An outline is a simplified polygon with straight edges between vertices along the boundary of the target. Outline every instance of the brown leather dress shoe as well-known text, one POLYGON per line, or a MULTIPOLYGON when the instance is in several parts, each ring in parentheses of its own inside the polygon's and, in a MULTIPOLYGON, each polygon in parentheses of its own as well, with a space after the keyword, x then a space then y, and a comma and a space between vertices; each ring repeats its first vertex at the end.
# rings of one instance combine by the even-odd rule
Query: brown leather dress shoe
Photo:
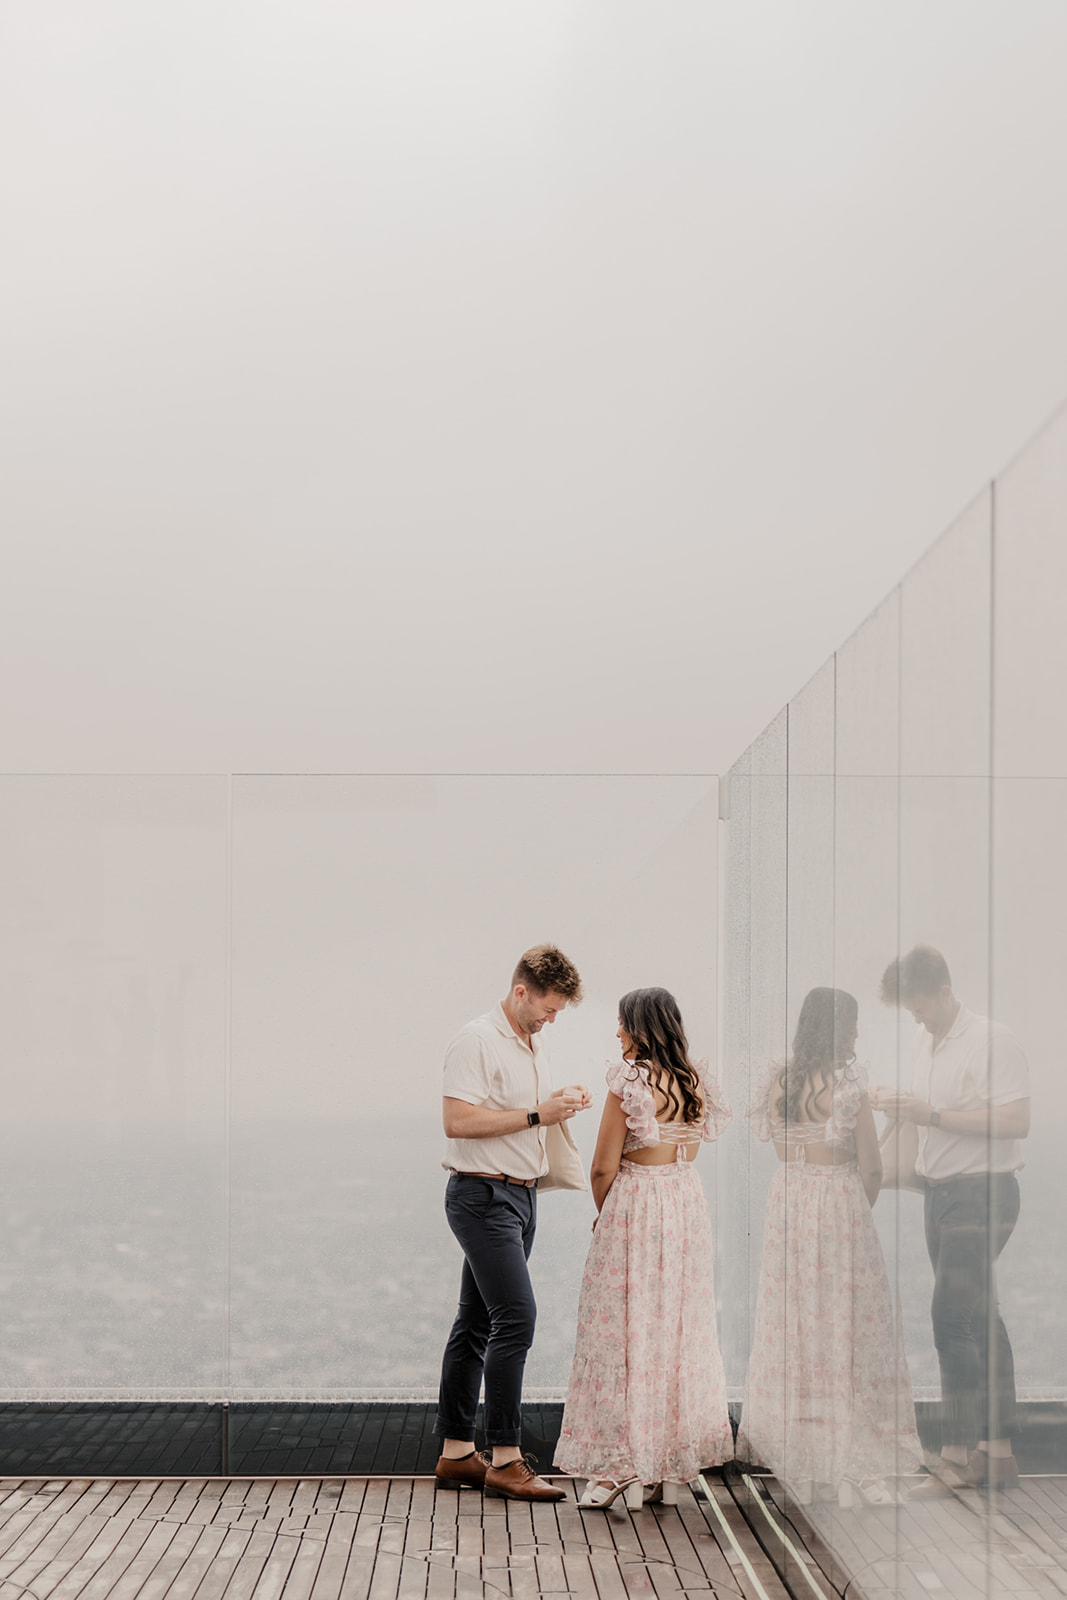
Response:
POLYGON ((1013 1454, 1006 1456, 989 1455, 985 1450, 976 1449, 970 1453, 966 1475, 970 1483, 977 1487, 997 1489, 1010 1489, 1018 1487, 1019 1481, 1018 1463, 1013 1454))
POLYGON ((463 1458, 448 1458, 442 1455, 438 1460, 435 1470, 435 1478, 438 1485, 460 1489, 464 1487, 483 1488, 491 1457, 487 1452, 475 1451, 463 1458))
POLYGON ((554 1502, 566 1498, 566 1491, 550 1484, 535 1473, 530 1464, 534 1457, 517 1459, 500 1468, 490 1466, 485 1475, 485 1490, 487 1494, 527 1501, 544 1502, 554 1502))

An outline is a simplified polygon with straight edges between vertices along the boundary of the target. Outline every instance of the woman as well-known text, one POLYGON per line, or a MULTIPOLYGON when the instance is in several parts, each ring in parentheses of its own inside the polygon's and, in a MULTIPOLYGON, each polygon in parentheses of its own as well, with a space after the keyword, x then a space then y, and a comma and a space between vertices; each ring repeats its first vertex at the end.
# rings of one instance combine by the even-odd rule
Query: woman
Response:
POLYGON ((857 1003, 843 990, 816 987, 804 999, 788 1064, 770 1063, 749 1112, 759 1138, 773 1142, 780 1162, 768 1198, 754 1337, 737 1456, 770 1467, 802 1501, 829 1490, 843 1503, 896 1504, 885 1476, 916 1471, 921 1460, 907 1367, 898 1343, 884 1258, 870 1211, 881 1181, 881 1163, 864 1068, 856 1065, 857 1003))
POLYGON ((731 1116, 703 1062, 691 1062, 678 1004, 665 989, 651 988, 631 991, 619 1002, 619 1037, 624 1060, 607 1068, 607 1096, 591 1171, 592 1191, 598 1210, 580 1296, 575 1354, 555 1462, 560 1471, 589 1479, 581 1507, 607 1507, 623 1492, 631 1509, 656 1496, 675 1504, 678 1484, 692 1480, 701 1469, 733 1458, 733 1447, 716 1326, 710 1217, 702 1188, 692 1164, 702 1142, 719 1138, 731 1116))

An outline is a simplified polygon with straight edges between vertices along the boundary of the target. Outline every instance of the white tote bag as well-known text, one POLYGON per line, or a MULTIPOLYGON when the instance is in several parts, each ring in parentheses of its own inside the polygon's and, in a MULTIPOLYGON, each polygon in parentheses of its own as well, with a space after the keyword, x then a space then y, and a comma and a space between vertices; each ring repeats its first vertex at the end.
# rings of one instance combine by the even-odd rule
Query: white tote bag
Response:
POLYGON ((559 1190, 588 1190, 588 1185, 578 1151, 567 1122, 563 1121, 545 1126, 545 1151, 548 1161, 549 1171, 538 1179, 537 1185, 538 1191, 559 1190))

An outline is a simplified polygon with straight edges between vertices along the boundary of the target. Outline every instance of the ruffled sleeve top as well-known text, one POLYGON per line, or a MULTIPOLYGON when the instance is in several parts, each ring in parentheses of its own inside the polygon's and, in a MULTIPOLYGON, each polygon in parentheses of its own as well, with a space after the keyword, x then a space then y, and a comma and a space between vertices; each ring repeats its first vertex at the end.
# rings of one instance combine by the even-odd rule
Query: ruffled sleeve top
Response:
MULTIPOLYGON (((623 1155, 633 1150, 658 1145, 661 1141, 661 1124, 657 1121, 655 1100, 651 1086, 648 1063, 624 1061, 607 1065, 606 1076, 607 1086, 622 1102, 628 1130, 623 1149, 623 1155)), ((709 1077, 707 1057, 693 1063, 705 1098, 705 1112, 703 1124, 692 1124, 692 1138, 710 1142, 720 1137, 731 1121, 732 1114, 715 1079, 709 1077)), ((668 1124, 674 1129, 679 1124, 668 1124)))
POLYGON ((867 1091, 868 1069, 866 1065, 851 1063, 834 1068, 830 1116, 825 1123, 787 1122, 776 1115, 775 1104, 779 1097, 783 1066, 781 1061, 769 1061, 758 1076, 749 1111, 748 1117, 758 1138, 766 1142, 772 1139, 822 1143, 845 1146, 852 1144, 861 1103, 867 1091))

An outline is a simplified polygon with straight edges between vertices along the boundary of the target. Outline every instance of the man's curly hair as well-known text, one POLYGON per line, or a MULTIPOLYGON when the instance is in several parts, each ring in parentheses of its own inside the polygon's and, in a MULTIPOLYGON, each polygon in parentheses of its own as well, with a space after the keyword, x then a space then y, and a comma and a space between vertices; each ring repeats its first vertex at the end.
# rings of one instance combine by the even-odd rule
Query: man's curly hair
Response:
POLYGON ((521 983, 541 996, 551 992, 560 995, 573 1005, 580 1003, 582 996, 581 981, 575 965, 553 944, 538 944, 526 950, 517 963, 512 979, 512 987, 521 983))

